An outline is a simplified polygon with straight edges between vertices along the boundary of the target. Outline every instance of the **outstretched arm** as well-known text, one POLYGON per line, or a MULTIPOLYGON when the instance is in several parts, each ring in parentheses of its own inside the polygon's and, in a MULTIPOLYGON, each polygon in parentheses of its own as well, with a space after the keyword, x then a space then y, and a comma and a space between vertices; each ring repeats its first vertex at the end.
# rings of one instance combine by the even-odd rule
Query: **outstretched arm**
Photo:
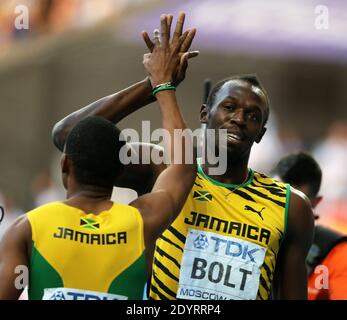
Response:
MULTIPOLYGON (((164 141, 166 151, 170 153, 171 164, 160 175, 156 181, 154 186, 152 192, 141 197, 132 202, 131 205, 138 208, 144 218, 145 240, 147 249, 152 250, 156 239, 169 224, 173 221, 180 211, 189 193, 195 178, 196 170, 195 156, 193 154, 193 147, 191 135, 175 134, 175 130, 183 130, 187 128, 177 103, 175 91, 171 90, 167 90, 156 93, 159 104, 162 117, 162 126, 166 133, 164 141), (188 159, 191 161, 184 161, 188 159)), ((187 54, 180 58, 178 51, 181 43, 186 38, 187 32, 180 37, 173 37, 172 44, 169 43, 170 31, 170 24, 167 16, 163 15, 161 18, 161 33, 162 43, 157 40, 152 54, 144 56, 144 64, 150 78, 153 87, 172 81, 172 74, 182 59, 187 59, 187 54)))
POLYGON ((149 79, 147 78, 129 87, 114 94, 101 98, 101 99, 90 104, 81 109, 74 112, 61 120, 55 124, 52 133, 52 138, 55 145, 60 151, 63 151, 64 145, 67 137, 72 128, 80 121, 88 116, 99 116, 107 119, 115 123, 119 122, 122 119, 133 112, 156 100, 151 93, 152 88, 149 79))
MULTIPOLYGON (((100 116, 106 118, 114 123, 118 122, 128 115, 145 106, 155 101, 151 91, 152 87, 148 77, 143 80, 134 84, 127 88, 111 95, 102 98, 81 109, 78 110, 67 116, 55 124, 52 133, 52 138, 55 145, 62 152, 67 136, 73 127, 81 120, 88 116, 100 116)), ((196 57, 198 53, 194 51, 188 52, 190 47, 195 35, 195 29, 189 30, 187 37, 181 44, 179 51, 180 56, 186 53, 188 53, 188 58, 196 57)), ((187 59, 183 59, 176 69, 173 73, 173 82, 177 85, 184 80, 187 67, 187 59)), ((181 36, 185 17, 184 13, 181 13, 178 18, 175 31, 175 36, 181 36)), ((143 37, 148 48, 152 52, 154 45, 148 36, 147 32, 143 32, 143 37)), ((172 21, 172 16, 169 16, 170 26, 172 21)))
POLYGON ((23 290, 25 283, 22 283, 28 281, 29 272, 25 273, 19 274, 16 269, 19 266, 29 266, 29 260, 31 248, 30 238, 31 240, 31 228, 26 216, 20 216, 6 232, 1 240, 0 247, 0 300, 18 299, 23 290), (16 281, 16 277, 21 278, 16 281))
POLYGON ((292 189, 288 215, 288 227, 286 236, 280 250, 276 270, 276 289, 277 293, 275 298, 280 299, 284 299, 307 300, 307 280, 306 257, 311 246, 313 238, 314 222, 313 214, 310 203, 306 196, 302 193, 294 189, 292 189))

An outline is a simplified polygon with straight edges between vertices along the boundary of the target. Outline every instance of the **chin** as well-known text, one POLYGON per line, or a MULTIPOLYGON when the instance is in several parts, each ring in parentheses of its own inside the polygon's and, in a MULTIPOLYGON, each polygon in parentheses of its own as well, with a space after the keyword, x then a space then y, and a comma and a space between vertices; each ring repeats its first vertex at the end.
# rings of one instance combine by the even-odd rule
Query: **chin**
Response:
POLYGON ((229 143, 227 146, 227 152, 230 153, 242 154, 244 152, 245 148, 245 147, 238 144, 229 143))
POLYGON ((228 145, 227 150, 227 154, 228 160, 232 160, 236 161, 243 160, 248 160, 250 152, 250 149, 243 146, 228 145))

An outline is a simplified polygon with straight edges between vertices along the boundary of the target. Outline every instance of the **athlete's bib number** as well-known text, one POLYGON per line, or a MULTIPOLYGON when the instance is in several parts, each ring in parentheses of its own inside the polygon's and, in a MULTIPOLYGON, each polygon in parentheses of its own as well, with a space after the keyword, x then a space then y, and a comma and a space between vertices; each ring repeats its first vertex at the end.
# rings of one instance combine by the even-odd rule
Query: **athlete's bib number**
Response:
POLYGON ((255 299, 258 291, 260 274, 260 268, 263 264, 266 251, 266 248, 254 243, 236 238, 229 237, 214 233, 190 229, 187 236, 182 260, 177 297, 183 299, 206 300, 237 299, 255 299))
POLYGON ((120 295, 105 293, 93 291, 62 287, 60 288, 48 288, 44 289, 44 294, 42 300, 127 300, 128 297, 120 295))

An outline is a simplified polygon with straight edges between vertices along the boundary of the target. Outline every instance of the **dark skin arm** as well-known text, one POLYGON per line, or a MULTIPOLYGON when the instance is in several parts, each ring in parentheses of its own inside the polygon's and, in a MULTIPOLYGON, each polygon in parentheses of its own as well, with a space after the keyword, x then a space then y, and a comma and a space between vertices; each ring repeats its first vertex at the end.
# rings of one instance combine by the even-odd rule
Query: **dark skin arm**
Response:
POLYGON ((310 203, 306 196, 302 193, 294 189, 292 189, 288 215, 288 225, 287 234, 281 247, 279 254, 276 268, 275 285, 275 298, 283 300, 307 300, 307 282, 306 257, 311 246, 313 238, 314 226, 314 221, 313 214, 310 203))
MULTIPOLYGON (((56 123, 52 131, 52 138, 55 145, 62 152, 67 136, 73 127, 81 120, 88 116, 101 116, 111 121, 116 124, 128 115, 153 102, 156 100, 151 93, 152 88, 150 80, 147 76, 144 80, 134 84, 129 87, 114 94, 102 98, 81 109, 74 112, 56 123)), ((179 50, 179 55, 181 59, 185 53, 188 53, 187 59, 182 59, 174 72, 172 79, 176 86, 184 80, 186 71, 188 65, 187 60, 198 55, 197 51, 188 52, 196 33, 196 29, 190 29, 179 50)), ((184 13, 181 13, 178 18, 173 39, 173 42, 182 35, 183 26, 185 18, 184 13)), ((147 32, 143 32, 142 36, 151 53, 155 45, 150 39, 147 32)), ((171 27, 172 20, 172 16, 168 16, 168 26, 171 27)))
MULTIPOLYGON (((158 100, 162 117, 162 128, 168 132, 167 138, 164 141, 166 151, 170 151, 170 163, 166 169, 160 174, 155 183, 151 193, 144 195, 133 201, 130 205, 136 207, 142 215, 144 223, 144 233, 147 256, 148 270, 150 270, 155 242, 157 238, 177 216, 181 210, 189 193, 195 179, 196 169, 195 156, 191 157, 194 162, 187 164, 183 161, 175 162, 175 159, 185 159, 186 154, 193 151, 192 136, 175 136, 174 130, 180 129, 183 130, 187 128, 177 103, 175 91, 169 90, 167 91, 160 91, 156 96, 158 100)), ((180 46, 180 42, 184 40, 186 33, 169 44, 169 24, 168 17, 164 15, 161 18, 162 44, 156 43, 152 54, 144 56, 144 65, 150 76, 151 82, 153 87, 159 84, 172 81, 172 75, 180 59, 178 52, 180 46)))
POLYGON ((142 163, 142 155, 145 151, 149 155, 154 149, 163 152, 164 149, 160 146, 148 143, 143 143, 139 142, 137 143, 130 143, 131 146, 136 148, 136 152, 138 151, 139 160, 139 164, 127 164, 122 172, 115 182, 115 185, 120 187, 132 189, 136 191, 139 196, 149 193, 152 189, 156 180, 162 171, 166 169, 166 163, 157 164, 151 163, 146 164, 142 163))
POLYGON ((52 138, 55 145, 60 151, 63 151, 66 139, 72 128, 80 121, 88 116, 99 116, 107 119, 115 123, 117 123, 125 117, 135 111, 150 103, 154 102, 155 100, 151 93, 152 88, 149 79, 147 78, 127 88, 116 93, 102 98, 81 109, 76 111, 64 118, 54 125, 52 133, 52 138))
MULTIPOLYGON (((103 117, 111 121, 116 124, 125 117, 156 100, 151 93, 152 87, 150 80, 147 76, 145 79, 127 88, 116 93, 100 99, 81 109, 74 112, 55 124, 52 133, 52 138, 55 145, 62 152, 67 137, 72 128, 80 121, 88 116, 94 115, 103 117)), ((120 187, 124 187, 134 189, 140 195, 150 192, 153 187, 154 182, 159 175, 166 167, 165 165, 158 165, 152 163, 148 164, 129 165, 125 168, 124 173, 114 184, 120 187)), ((180 46, 178 54, 180 58, 180 62, 172 74, 172 80, 177 87, 184 79, 188 65, 188 59, 198 56, 198 51, 188 51, 195 36, 196 29, 191 29, 180 46), (188 55, 183 59, 184 54, 188 55)), ((185 17, 185 13, 180 13, 176 25, 172 41, 172 43, 177 42, 182 33, 185 17)), ((150 52, 152 52, 155 44, 151 41, 147 32, 143 32, 142 36, 150 52)), ((140 160, 141 154, 145 149, 151 149, 156 148, 155 145, 144 145, 140 147, 140 160)), ((170 14, 167 21, 169 30, 171 27, 172 17, 170 14)))
MULTIPOLYGON (((4 235, 0 243, 0 300, 14 300, 18 299, 23 290, 15 287, 16 278, 20 275, 14 272, 17 266, 29 266, 31 251, 31 228, 26 216, 21 216, 9 228, 4 235)), ((30 279, 26 279, 27 282, 30 279)))
MULTIPOLYGON (((194 181, 195 176, 196 164, 174 163, 175 155, 175 146, 181 146, 183 160, 186 152, 193 150, 191 137, 184 137, 180 139, 171 141, 171 164, 161 173, 156 182, 151 193, 143 196, 132 202, 132 206, 137 207, 143 216, 146 246, 152 248, 156 238, 177 215, 182 207, 194 181)), ((31 251, 31 228, 26 216, 22 216, 9 229, 2 240, 0 246, 0 299, 18 299, 23 289, 18 289, 14 285, 18 276, 14 271, 18 265, 29 266, 31 251)), ((177 43, 168 46, 168 32, 163 37, 165 45, 155 44, 153 56, 146 58, 145 65, 147 70, 150 74, 152 86, 168 81, 172 81, 172 75, 179 64, 180 58, 178 54, 179 49, 188 33, 177 39, 177 43)), ((164 91, 157 94, 158 100, 162 114, 163 126, 170 134, 170 140, 174 138, 173 130, 187 128, 178 107, 174 91, 164 91)), ((168 31, 168 17, 163 16, 161 21, 162 25, 162 31, 168 31)), ((183 58, 188 60, 188 54, 183 58)))

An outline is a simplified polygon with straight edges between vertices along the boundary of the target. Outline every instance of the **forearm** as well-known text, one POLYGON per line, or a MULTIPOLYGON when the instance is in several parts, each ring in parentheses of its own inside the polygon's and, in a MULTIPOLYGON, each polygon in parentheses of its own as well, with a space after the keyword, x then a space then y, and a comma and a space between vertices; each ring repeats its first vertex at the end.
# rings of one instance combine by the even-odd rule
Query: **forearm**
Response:
POLYGON ((73 127, 81 120, 88 116, 99 116, 116 123, 123 119, 123 118, 144 106, 156 100, 151 93, 152 88, 149 80, 147 78, 123 90, 111 95, 107 96, 96 101, 85 107, 74 112, 63 119, 56 123, 53 129, 52 134, 53 141, 55 145, 59 150, 63 151, 64 146, 67 136, 73 127))
MULTIPOLYGON (((158 100, 161 112, 162 118, 162 126, 166 133, 164 139, 166 150, 169 154, 170 164, 184 164, 185 157, 189 155, 192 156, 193 150, 192 138, 188 131, 184 132, 187 128, 187 127, 179 108, 176 97, 175 92, 170 90, 171 91, 162 91, 158 92, 156 96, 158 100)), ((191 162, 190 160, 190 165, 194 160, 194 156, 191 162)))

